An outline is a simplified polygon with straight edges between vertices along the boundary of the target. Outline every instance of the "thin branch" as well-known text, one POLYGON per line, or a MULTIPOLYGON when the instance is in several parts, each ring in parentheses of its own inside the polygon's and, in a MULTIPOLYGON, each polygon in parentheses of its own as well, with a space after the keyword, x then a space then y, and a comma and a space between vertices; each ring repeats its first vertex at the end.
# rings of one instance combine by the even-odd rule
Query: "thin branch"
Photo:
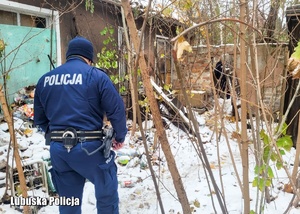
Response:
POLYGON ((182 36, 183 36, 193 29, 198 28, 202 26, 218 22, 226 21, 237 22, 245 25, 256 31, 261 35, 262 35, 261 32, 252 26, 240 20, 233 18, 222 18, 218 19, 210 20, 197 24, 193 25, 195 26, 190 27, 182 32, 178 35, 172 39, 171 38, 171 42, 175 43, 174 42, 177 40, 182 36))

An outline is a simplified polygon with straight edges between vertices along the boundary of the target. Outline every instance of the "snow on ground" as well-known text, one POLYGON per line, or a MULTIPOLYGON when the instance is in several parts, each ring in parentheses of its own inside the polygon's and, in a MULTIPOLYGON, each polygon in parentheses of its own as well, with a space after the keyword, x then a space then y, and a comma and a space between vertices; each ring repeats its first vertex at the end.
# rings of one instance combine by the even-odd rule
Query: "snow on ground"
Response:
MULTIPOLYGON (((118 166, 119 191, 120 203, 120 214, 150 214, 161 213, 150 171, 147 165, 146 156, 141 154, 145 153, 138 131, 132 138, 128 132, 125 143, 125 148, 117 152, 120 159, 115 159, 118 166), (126 161, 126 158, 130 158, 129 162, 125 165, 119 165, 121 159, 126 161), (133 185, 125 187, 129 181, 133 185)), ((237 174, 234 170, 229 150, 224 136, 221 136, 219 142, 216 139, 216 135, 211 128, 207 125, 209 120, 213 120, 213 112, 207 112, 196 116, 200 126, 201 138, 204 144, 206 154, 220 192, 224 192, 224 199, 229 214, 238 214, 243 213, 243 200, 239 184, 238 179, 242 180, 242 167, 238 143, 231 137, 232 132, 235 128, 235 124, 225 120, 226 129, 229 139, 230 148, 237 168, 237 174)), ((166 131, 173 154, 185 188, 186 193, 190 202, 192 213, 210 214, 217 213, 222 213, 213 187, 210 178, 208 183, 203 163, 202 163, 194 147, 193 143, 183 131, 170 124, 166 131)), ((151 154, 153 151, 152 161, 154 170, 156 174, 161 198, 162 198, 164 211, 169 214, 183 213, 175 190, 173 186, 172 178, 168 169, 167 162, 162 150, 151 151, 151 147, 154 141, 155 129, 153 129, 151 124, 148 124, 147 141, 151 154)), ((45 160, 49 157, 49 147, 44 145, 44 141, 43 134, 39 132, 34 128, 29 127, 33 132, 30 137, 18 135, 17 141, 22 149, 21 156, 25 156, 32 161, 45 160)), ((283 170, 276 170, 274 166, 275 177, 273 180, 273 188, 271 193, 275 200, 265 206, 264 214, 284 213, 293 195, 282 191, 282 186, 288 182, 288 178, 283 170)), ((87 181, 85 186, 82 210, 83 214, 89 214, 96 213, 94 191, 93 185, 87 181)), ((9 136, 6 123, 0 123, 0 165, 6 159, 9 136)), ((255 177, 254 172, 255 162, 253 152, 253 146, 249 145, 249 173, 250 181, 255 177)), ((252 187, 250 182, 250 186, 251 209, 255 210, 257 200, 260 196, 257 192, 256 188, 252 187)), ((0 213, 10 214, 21 213, 8 204, 0 204, 0 213)), ((58 213, 58 206, 43 206, 36 213, 41 214, 58 213)), ((294 160, 295 151, 293 150, 284 157, 291 171, 294 160)), ((28 125, 24 120, 15 118, 15 129, 25 130, 28 125)), ((0 176, 0 195, 3 195, 5 188, 5 171, 2 170, 0 176)), ((47 197, 45 189, 39 188, 29 192, 29 194, 42 197, 47 197)), ((300 209, 295 208, 288 213, 300 213, 300 209)))

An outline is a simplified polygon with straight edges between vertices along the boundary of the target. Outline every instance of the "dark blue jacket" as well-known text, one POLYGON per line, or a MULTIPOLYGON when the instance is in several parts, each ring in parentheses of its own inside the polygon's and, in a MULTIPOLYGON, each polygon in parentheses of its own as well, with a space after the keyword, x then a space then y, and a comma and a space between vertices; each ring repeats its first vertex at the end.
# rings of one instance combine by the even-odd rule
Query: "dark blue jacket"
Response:
POLYGON ((105 114, 111 123, 116 133, 115 141, 123 142, 127 133, 125 109, 123 101, 108 76, 102 71, 85 63, 82 59, 76 57, 70 59, 64 64, 47 73, 40 78, 36 86, 34 101, 34 124, 39 126, 45 131, 63 130, 68 127, 72 127, 78 130, 92 131, 97 130, 101 130, 103 125, 103 118, 105 114))

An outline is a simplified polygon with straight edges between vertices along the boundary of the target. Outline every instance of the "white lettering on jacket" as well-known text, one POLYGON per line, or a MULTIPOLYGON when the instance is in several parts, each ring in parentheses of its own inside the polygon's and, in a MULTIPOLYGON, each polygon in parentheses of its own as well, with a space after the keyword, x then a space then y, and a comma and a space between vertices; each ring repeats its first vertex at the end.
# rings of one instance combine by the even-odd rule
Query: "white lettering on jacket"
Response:
POLYGON ((76 74, 59 74, 48 76, 45 77, 44 82, 44 87, 48 84, 49 86, 56 85, 78 85, 76 84, 82 85, 82 74, 78 74, 74 73, 76 74))

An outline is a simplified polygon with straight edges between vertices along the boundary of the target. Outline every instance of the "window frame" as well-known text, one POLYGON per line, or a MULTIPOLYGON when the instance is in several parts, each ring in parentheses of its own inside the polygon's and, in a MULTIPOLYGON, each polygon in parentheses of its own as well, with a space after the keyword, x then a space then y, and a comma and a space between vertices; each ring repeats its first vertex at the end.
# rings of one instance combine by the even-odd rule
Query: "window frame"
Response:
POLYGON ((60 45, 61 41, 60 39, 59 12, 57 11, 44 8, 41 8, 29 5, 16 2, 14 2, 6 0, 1 0, 0 3, 0 7, 2 11, 6 11, 10 12, 17 13, 17 25, 15 26, 21 26, 20 14, 30 15, 39 17, 46 18, 46 27, 44 28, 49 28, 53 27, 55 29, 56 35, 56 42, 57 40, 56 47, 57 58, 56 61, 57 65, 61 65, 62 64, 61 55, 61 50, 60 45))

